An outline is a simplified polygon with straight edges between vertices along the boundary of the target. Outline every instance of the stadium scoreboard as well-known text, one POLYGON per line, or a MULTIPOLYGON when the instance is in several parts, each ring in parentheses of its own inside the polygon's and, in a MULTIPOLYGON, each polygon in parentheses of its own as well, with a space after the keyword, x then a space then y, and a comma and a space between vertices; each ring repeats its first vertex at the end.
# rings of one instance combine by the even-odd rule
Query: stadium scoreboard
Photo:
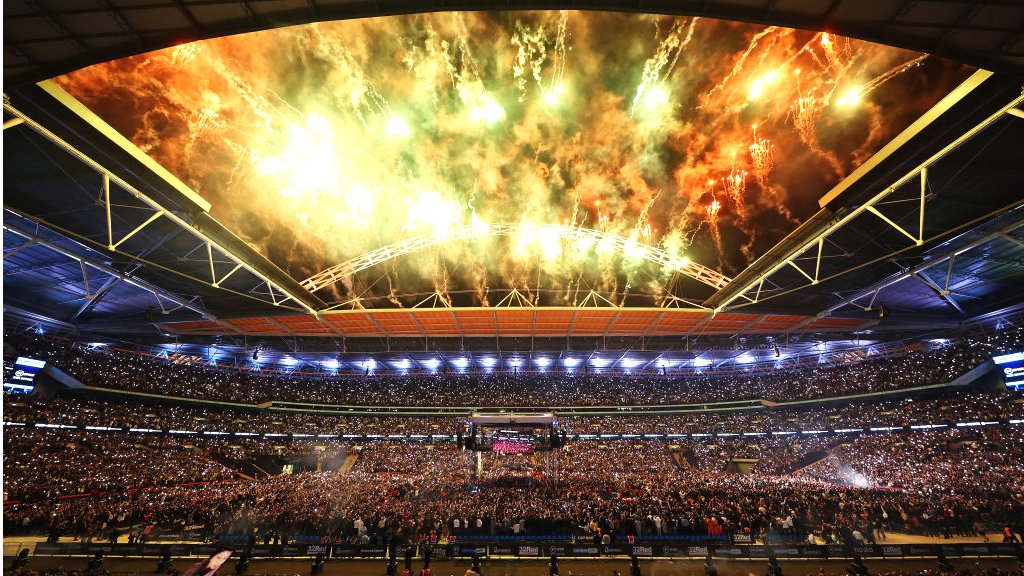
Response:
POLYGON ((1017 352, 993 357, 993 361, 999 369, 1004 382, 1005 386, 1011 390, 1020 391, 1024 390, 1024 352, 1017 352))
POLYGON ((4 391, 10 393, 30 394, 34 391, 36 375, 45 367, 46 362, 43 360, 25 357, 17 357, 13 365, 4 364, 4 391))

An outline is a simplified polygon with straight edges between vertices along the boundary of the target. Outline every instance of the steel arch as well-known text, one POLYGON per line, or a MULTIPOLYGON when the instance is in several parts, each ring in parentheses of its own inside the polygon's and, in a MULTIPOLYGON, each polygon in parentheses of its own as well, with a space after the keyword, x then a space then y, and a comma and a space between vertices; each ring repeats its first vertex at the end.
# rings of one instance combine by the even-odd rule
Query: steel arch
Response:
POLYGON ((500 236, 510 236, 519 234, 556 235, 560 240, 583 241, 606 247, 634 258, 646 260, 662 267, 670 267, 691 278, 718 290, 730 282, 729 278, 714 270, 685 258, 678 258, 660 248, 641 243, 629 238, 592 229, 563 225, 541 225, 522 223, 475 223, 458 227, 440 234, 415 236, 364 253, 322 271, 302 281, 300 285, 312 292, 320 290, 377 265, 420 250, 450 242, 500 236))

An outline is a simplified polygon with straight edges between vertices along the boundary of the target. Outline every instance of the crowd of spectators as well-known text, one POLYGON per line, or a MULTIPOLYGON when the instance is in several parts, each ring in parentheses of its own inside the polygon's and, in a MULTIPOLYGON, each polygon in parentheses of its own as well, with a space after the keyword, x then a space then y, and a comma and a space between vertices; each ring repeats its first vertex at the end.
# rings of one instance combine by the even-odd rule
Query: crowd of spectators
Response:
MULTIPOLYGON (((649 434, 752 433, 778 431, 822 430, 957 423, 971 421, 1005 421, 1024 418, 1024 397, 1006 390, 994 391, 965 390, 921 397, 911 397, 880 401, 856 401, 787 407, 758 407, 740 410, 711 410, 652 416, 584 416, 560 418, 560 428, 570 434, 649 434)), ((311 435, 454 435, 464 427, 465 417, 408 417, 342 416, 312 412, 252 410, 230 410, 215 405, 208 407, 155 404, 144 405, 74 396, 40 399, 18 395, 5 395, 3 408, 5 421, 83 426, 149 429, 311 435)))
POLYGON ((1024 418, 1024 403, 1020 394, 1002 390, 993 392, 961 391, 926 397, 910 397, 881 401, 855 401, 808 406, 720 411, 698 411, 674 415, 640 416, 570 417, 561 420, 571 432, 580 434, 623 433, 643 434, 702 433, 726 432, 733 433, 776 431, 803 431, 941 424, 954 424, 967 421, 1005 421, 1024 418))
MULTIPOLYGON (((874 541, 890 530, 935 534, 975 534, 1011 522, 1019 531, 1024 520, 1024 430, 1007 421, 1024 417, 1022 398, 1009 392, 975 390, 873 402, 832 402, 795 407, 764 405, 738 410, 705 410, 671 415, 562 418, 559 429, 583 436, 551 452, 479 457, 452 441, 433 441, 431 435, 455 436, 466 424, 461 418, 362 417, 217 406, 138 404, 76 396, 48 398, 4 396, 4 421, 21 424, 6 427, 4 437, 5 532, 36 531, 91 539, 152 526, 158 531, 192 529, 221 538, 314 535, 369 544, 391 536, 411 540, 429 533, 461 536, 566 534, 599 542, 627 536, 744 535, 834 542, 874 541), (266 453, 316 455, 308 471, 251 478, 241 473, 241 463, 266 453), (66 430, 37 423, 121 428, 117 431, 66 430), (190 431, 195 434, 132 434, 128 428, 190 431), (603 439, 608 434, 661 434, 657 439, 603 439), (901 430, 913 424, 948 424, 937 430, 901 430), (388 435, 424 436, 419 442, 392 441, 388 435), (902 427, 899 433, 871 433, 874 427, 902 427), (338 466, 343 455, 357 456, 352 466, 338 466), (997 422, 980 426, 956 426, 973 421, 997 422), (283 435, 237 437, 234 433, 283 435)), ((364 404, 512 405, 651 404, 759 397, 778 400, 890 389, 949 381, 1020 335, 1019 330, 988 341, 975 339, 936 349, 844 365, 737 376, 493 376, 327 377, 271 376, 205 366, 183 366, 125 351, 96 351, 54 339, 38 339, 35 351, 89 385, 252 403, 281 398, 364 404)))
POLYGON ((832 451, 829 457, 800 472, 804 476, 835 483, 885 484, 895 487, 930 492, 938 487, 955 492, 985 493, 1020 489, 1024 483, 1020 468, 1024 460, 1024 431, 1018 427, 966 428, 921 431, 911 434, 862 435, 832 451))
POLYGON ((233 479, 233 471, 210 458, 208 452, 168 437, 143 437, 123 435, 102 435, 73 431, 28 429, 5 432, 3 445, 4 491, 5 499, 45 500, 56 496, 116 490, 139 486, 153 486, 233 479))
POLYGON ((417 433, 443 435, 454 435, 462 420, 455 418, 375 417, 371 416, 350 417, 316 413, 294 412, 273 412, 262 410, 232 410, 215 406, 207 408, 165 404, 152 404, 146 405, 79 397, 58 397, 47 399, 39 399, 17 395, 4 395, 4 417, 6 421, 128 428, 173 429, 193 431, 222 431, 256 433, 266 433, 352 435, 417 433))
POLYGON ((869 541, 879 528, 917 532, 976 533, 991 524, 1024 519, 1022 432, 1014 425, 981 429, 865 435, 837 448, 842 438, 730 440, 571 442, 553 453, 486 457, 478 469, 475 455, 450 443, 368 442, 352 449, 360 457, 353 468, 225 481, 226 470, 211 456, 223 447, 221 440, 162 438, 157 449, 129 449, 116 435, 102 436, 112 444, 83 461, 78 456, 22 459, 26 446, 55 457, 61 446, 85 444, 83 432, 10 431, 12 461, 5 461, 5 488, 22 498, 4 506, 5 522, 15 530, 38 530, 90 538, 99 532, 126 531, 143 524, 172 529, 198 525, 206 534, 245 537, 255 533, 338 535, 360 542, 377 542, 390 535, 411 539, 421 534, 570 534, 587 539, 631 535, 708 535, 745 534, 844 541, 856 532, 869 541), (106 492, 78 498, 50 498, 45 487, 77 489, 101 478, 106 492), (793 475, 779 472, 804 454, 831 449, 831 456, 793 475), (742 457, 759 459, 751 474, 727 473, 729 464, 742 457), (153 483, 166 485, 157 491, 139 488, 153 483), (846 468, 831 466, 838 459, 846 468))
POLYGON ((8 340, 11 351, 44 358, 87 385, 160 394, 256 404, 272 400, 284 400, 354 405, 486 406, 516 406, 629 405, 703 403, 747 399, 782 401, 888 390, 949 382, 999 351, 1024 348, 1022 330, 1007 329, 988 336, 969 338, 942 346, 915 344, 903 355, 860 358, 844 363, 721 374, 676 371, 663 374, 613 374, 587 373, 512 374, 501 372, 468 375, 456 373, 395 375, 277 374, 200 364, 173 363, 159 357, 107 346, 97 347, 35 335, 16 335, 8 340))

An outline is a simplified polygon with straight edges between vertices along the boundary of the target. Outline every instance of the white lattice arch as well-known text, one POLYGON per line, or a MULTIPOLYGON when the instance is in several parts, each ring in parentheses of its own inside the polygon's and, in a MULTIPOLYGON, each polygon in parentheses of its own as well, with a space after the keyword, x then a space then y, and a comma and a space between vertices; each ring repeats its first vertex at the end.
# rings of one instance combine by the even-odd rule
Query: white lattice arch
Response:
POLYGON ((561 225, 541 225, 521 223, 503 223, 495 224, 476 223, 453 228, 440 234, 412 237, 362 254, 318 273, 300 282, 307 290, 316 291, 332 285, 359 272, 408 254, 427 248, 455 241, 462 241, 489 237, 525 234, 553 237, 570 241, 586 242, 622 253, 632 258, 645 260, 663 267, 668 267, 716 289, 720 289, 730 282, 729 278, 712 269, 684 258, 680 259, 660 248, 637 242, 625 237, 586 228, 561 225))

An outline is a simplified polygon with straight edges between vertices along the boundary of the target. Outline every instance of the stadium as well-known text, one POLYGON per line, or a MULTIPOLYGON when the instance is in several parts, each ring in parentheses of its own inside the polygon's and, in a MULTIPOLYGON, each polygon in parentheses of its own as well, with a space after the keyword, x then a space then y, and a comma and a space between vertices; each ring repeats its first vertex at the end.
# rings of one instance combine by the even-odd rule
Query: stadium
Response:
POLYGON ((1024 574, 1024 7, 1017 0, 724 0, 422 3, 412 0, 6 0, 4 6, 3 563, 15 576, 414 575, 1005 575, 1024 574))

